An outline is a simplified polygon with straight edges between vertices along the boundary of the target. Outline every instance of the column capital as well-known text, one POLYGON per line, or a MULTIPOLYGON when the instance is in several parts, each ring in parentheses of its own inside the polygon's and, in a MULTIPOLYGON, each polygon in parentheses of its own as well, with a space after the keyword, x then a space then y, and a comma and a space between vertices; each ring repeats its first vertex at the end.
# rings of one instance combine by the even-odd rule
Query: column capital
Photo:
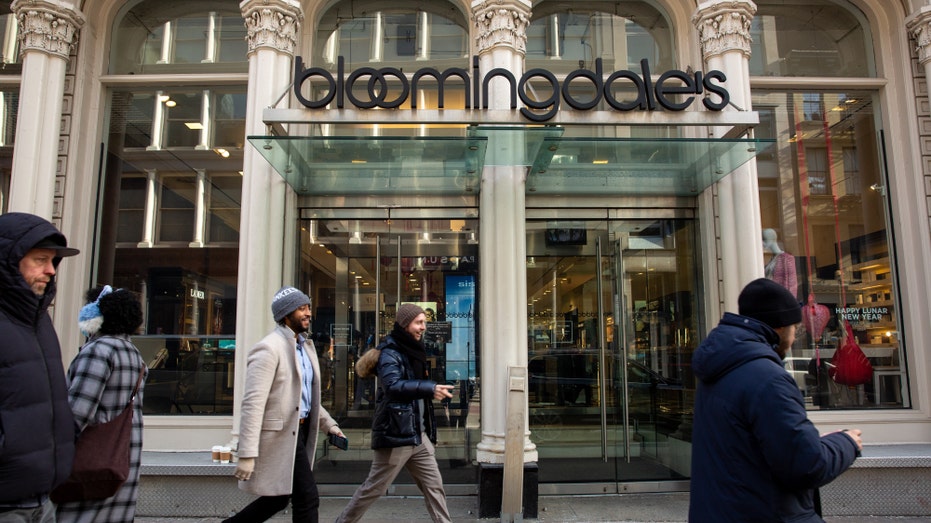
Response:
POLYGON ((65 2, 47 0, 14 0, 11 5, 11 9, 17 18, 20 32, 19 38, 22 52, 34 50, 63 58, 67 60, 77 40, 77 31, 84 25, 85 21, 84 15, 65 2))
POLYGON ((704 60, 732 51, 741 51, 746 57, 750 57, 752 38, 750 32, 751 23, 757 8, 751 0, 709 0, 699 4, 697 9, 692 18, 692 22, 699 31, 702 54, 704 60))
POLYGON ((499 47, 507 47, 524 56, 526 49, 526 30, 530 23, 531 5, 529 1, 523 0, 479 0, 472 3, 472 17, 475 29, 477 46, 479 55, 499 47))
POLYGON ((931 6, 925 6, 908 16, 905 21, 906 29, 910 35, 915 39, 919 63, 926 66, 931 60, 931 6))
POLYGON ((297 38, 303 18, 303 12, 299 2, 295 0, 245 0, 240 3, 240 7, 247 31, 248 54, 252 54, 260 48, 267 48, 292 55, 297 45, 297 38))

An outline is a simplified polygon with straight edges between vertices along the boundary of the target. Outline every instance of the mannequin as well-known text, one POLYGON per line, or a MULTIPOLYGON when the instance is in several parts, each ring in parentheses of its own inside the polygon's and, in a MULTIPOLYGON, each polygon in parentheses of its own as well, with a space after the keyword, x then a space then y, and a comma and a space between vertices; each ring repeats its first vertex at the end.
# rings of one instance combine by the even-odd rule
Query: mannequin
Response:
POLYGON ((794 256, 784 251, 779 247, 778 242, 777 234, 775 230, 771 228, 767 228, 762 231, 763 248, 774 254, 765 267, 765 277, 778 283, 784 287, 791 293, 797 297, 797 286, 796 262, 794 256))

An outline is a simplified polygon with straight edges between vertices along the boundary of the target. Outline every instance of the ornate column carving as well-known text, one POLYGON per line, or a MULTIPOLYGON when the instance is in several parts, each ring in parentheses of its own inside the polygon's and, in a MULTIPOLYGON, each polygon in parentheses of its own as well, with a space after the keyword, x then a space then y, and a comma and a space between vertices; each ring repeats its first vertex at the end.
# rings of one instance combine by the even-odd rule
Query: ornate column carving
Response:
POLYGON ((482 0, 473 4, 473 21, 475 28, 476 40, 479 54, 500 47, 508 47, 523 56, 526 51, 526 30, 529 25, 531 12, 529 3, 522 0, 482 0))
POLYGON ((752 41, 750 33, 751 22, 756 11, 756 6, 751 0, 711 0, 700 4, 692 18, 692 23, 698 28, 703 57, 706 61, 710 57, 723 54, 729 51, 741 51, 748 59, 751 53, 750 45, 752 41))
POLYGON ((297 45, 297 38, 303 18, 303 13, 299 2, 292 0, 246 0, 240 4, 247 30, 248 53, 250 54, 263 47, 269 48, 292 55, 297 45))
POLYGON ((77 31, 85 24, 85 18, 81 13, 61 3, 42 0, 15 0, 11 5, 11 9, 16 16, 19 23, 20 32, 21 52, 35 50, 60 57, 67 60, 76 42, 77 31))
POLYGON ((908 32, 915 40, 919 63, 926 67, 931 61, 931 7, 926 6, 909 16, 906 20, 906 28, 908 32))

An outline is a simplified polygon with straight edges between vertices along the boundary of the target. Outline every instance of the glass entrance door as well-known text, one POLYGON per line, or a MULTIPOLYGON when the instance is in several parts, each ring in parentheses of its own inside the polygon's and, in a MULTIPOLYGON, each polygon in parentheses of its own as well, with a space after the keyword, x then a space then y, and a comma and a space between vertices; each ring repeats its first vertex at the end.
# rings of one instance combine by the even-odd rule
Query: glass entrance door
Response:
MULTIPOLYGON (((357 485, 365 480, 372 458, 370 447, 371 422, 375 404, 376 378, 356 375, 354 366, 359 357, 376 347, 392 330, 398 305, 412 302, 424 308, 428 326, 423 338, 430 377, 435 381, 454 385, 452 400, 434 402, 439 438, 435 451, 449 492, 457 492, 455 486, 474 484, 475 471, 472 466, 475 443, 480 440, 480 385, 478 379, 479 310, 476 295, 478 276, 478 222, 445 209, 428 214, 429 210, 393 209, 387 219, 373 219, 366 209, 346 209, 327 217, 303 220, 299 286, 311 296, 313 313, 311 335, 317 350, 321 376, 321 402, 349 438, 352 452, 337 452, 321 438, 317 450, 318 462, 324 460, 333 466, 319 466, 314 470, 318 483, 325 485, 357 485)), ((405 471, 392 486, 401 492, 418 492, 411 477, 405 471)))
POLYGON ((689 476, 691 407, 694 384, 689 365, 700 327, 699 283, 694 220, 674 218, 649 220, 551 220, 528 223, 528 345, 530 431, 539 453, 540 483, 593 483, 593 491, 604 492, 607 487, 629 492, 628 485, 635 482, 684 479, 689 476))

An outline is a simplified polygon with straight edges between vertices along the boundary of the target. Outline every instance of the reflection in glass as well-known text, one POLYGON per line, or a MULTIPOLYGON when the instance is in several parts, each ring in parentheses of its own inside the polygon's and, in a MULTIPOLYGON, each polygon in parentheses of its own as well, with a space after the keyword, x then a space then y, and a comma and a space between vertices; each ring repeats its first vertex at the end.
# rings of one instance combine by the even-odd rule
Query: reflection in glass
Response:
POLYGON ((908 385, 905 379, 904 347, 899 337, 895 266, 891 248, 892 231, 886 206, 890 203, 876 138, 878 117, 872 93, 860 91, 828 92, 771 92, 756 90, 753 97, 754 110, 760 111, 762 125, 755 130, 758 137, 775 137, 776 143, 757 155, 762 222, 767 245, 763 255, 768 265, 776 263, 775 257, 793 256, 797 279, 797 297, 807 308, 825 312, 828 320, 824 326, 810 322, 800 330, 786 365, 798 383, 809 409, 901 407, 909 405, 908 385), (858 344, 873 365, 873 375, 869 381, 855 386, 841 385, 833 380, 831 359, 844 341, 845 322, 851 325, 858 344))
POLYGON ((697 344, 701 318, 695 249, 696 226, 692 220, 620 220, 616 221, 554 220, 527 222, 528 351, 530 430, 540 456, 540 480, 546 482, 680 479, 688 477, 694 380, 690 370, 691 354, 697 344))
POLYGON ((435 404, 440 438, 436 451, 446 483, 474 483, 473 461, 476 442, 480 439, 479 392, 478 269, 477 219, 458 216, 425 219, 391 218, 380 220, 346 218, 353 213, 342 210, 341 217, 301 220, 301 259, 299 285, 312 298, 312 334, 323 374, 322 403, 335 418, 359 452, 330 454, 333 466, 315 471, 318 481, 326 483, 350 483, 364 481, 371 455, 367 445, 375 401, 377 380, 357 378, 353 369, 357 359, 376 347, 393 328, 395 312, 399 303, 416 303, 431 314, 424 338, 430 377, 435 382, 454 384, 453 399, 435 404))
POLYGON ((463 14, 444 2, 421 3, 420 10, 393 9, 384 11, 353 10, 351 3, 343 1, 333 5, 323 16, 317 26, 316 49, 321 49, 314 59, 314 65, 336 71, 337 57, 344 57, 347 71, 366 66, 406 68, 412 70, 420 67, 419 61, 443 71, 445 63, 456 67, 468 67, 469 46, 467 24, 463 14))
POLYGON ((855 7, 831 0, 758 0, 756 13, 751 28, 752 40, 750 62, 750 75, 759 76, 875 77, 875 63, 865 18, 855 7))
MULTIPOLYGON (((242 185, 242 149, 228 144, 226 157, 214 151, 213 134, 190 128, 194 138, 180 143, 172 140, 170 131, 167 141, 176 145, 169 150, 157 146, 170 123, 189 122, 211 129, 219 111, 204 119, 199 103, 217 93, 238 99, 245 90, 233 88, 160 91, 147 86, 140 91, 114 90, 111 94, 106 153, 98 214, 100 227, 96 281, 132 290, 142 297, 146 322, 133 340, 151 366, 146 391, 146 414, 232 415, 232 407, 237 296, 238 246, 242 185), (190 102, 199 108, 189 113, 174 111, 174 121, 167 110, 181 108, 190 102)), ((228 126, 244 128, 244 121, 235 110, 223 114, 228 126)))
POLYGON ((672 54, 672 33, 665 16, 654 7, 644 2, 601 3, 594 2, 586 5, 585 9, 565 12, 562 4, 542 4, 534 10, 534 18, 527 30, 527 69, 538 67, 558 73, 565 73, 580 68, 594 70, 594 59, 602 58, 606 75, 615 70, 631 69, 639 73, 641 60, 648 59, 655 71, 673 69, 672 54))
POLYGON ((131 6, 116 22, 111 50, 109 74, 218 73, 247 72, 247 55, 246 30, 242 16, 236 4, 214 11, 204 11, 203 4, 178 0, 146 0, 131 6))

